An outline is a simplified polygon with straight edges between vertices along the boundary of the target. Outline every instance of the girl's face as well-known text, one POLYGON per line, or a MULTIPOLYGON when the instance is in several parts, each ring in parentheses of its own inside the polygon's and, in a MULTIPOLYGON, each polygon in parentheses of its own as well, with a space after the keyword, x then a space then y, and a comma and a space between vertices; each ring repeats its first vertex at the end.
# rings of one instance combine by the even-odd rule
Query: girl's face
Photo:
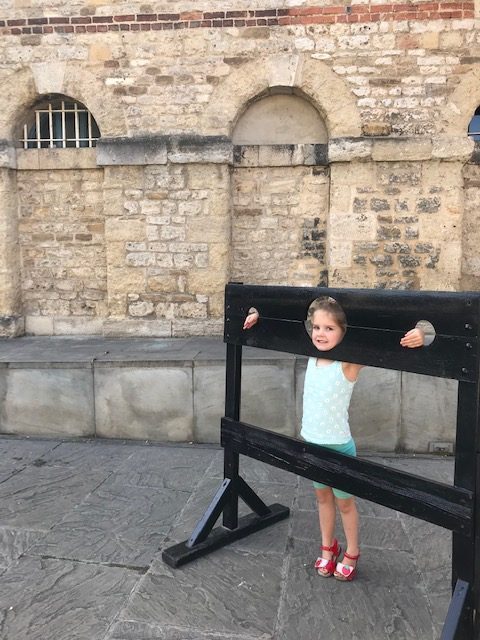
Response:
POLYGON ((344 332, 337 322, 332 314, 324 310, 318 310, 313 314, 312 323, 312 341, 315 347, 320 351, 329 351, 339 344, 343 338, 344 332))

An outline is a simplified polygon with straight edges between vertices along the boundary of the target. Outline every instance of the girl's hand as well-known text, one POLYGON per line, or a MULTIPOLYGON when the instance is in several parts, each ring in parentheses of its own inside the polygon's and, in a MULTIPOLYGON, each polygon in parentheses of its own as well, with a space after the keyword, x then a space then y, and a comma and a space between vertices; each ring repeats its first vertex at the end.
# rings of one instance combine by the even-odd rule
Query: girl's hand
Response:
POLYGON ((401 346, 408 348, 417 348, 423 346, 425 341, 425 335, 423 330, 419 327, 415 327, 415 328, 407 332, 400 341, 401 346))
POLYGON ((253 308, 250 308, 247 316, 244 322, 243 329, 249 329, 255 325, 258 321, 259 317, 259 314, 257 310, 253 308))

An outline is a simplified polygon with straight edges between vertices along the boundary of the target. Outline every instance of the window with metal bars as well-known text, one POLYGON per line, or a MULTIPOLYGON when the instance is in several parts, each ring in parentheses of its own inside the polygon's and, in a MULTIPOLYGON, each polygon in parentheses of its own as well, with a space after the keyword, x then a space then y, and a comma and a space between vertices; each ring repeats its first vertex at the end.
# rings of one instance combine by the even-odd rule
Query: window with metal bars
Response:
POLYGON ((67 98, 57 98, 46 100, 34 107, 27 122, 23 125, 22 136, 20 140, 21 146, 25 149, 56 148, 75 148, 96 147, 96 141, 100 136, 100 131, 94 119, 88 109, 80 103, 67 98))
POLYGON ((468 136, 472 138, 472 139, 476 141, 480 141, 480 105, 476 110, 474 115, 471 120, 468 127, 468 136))

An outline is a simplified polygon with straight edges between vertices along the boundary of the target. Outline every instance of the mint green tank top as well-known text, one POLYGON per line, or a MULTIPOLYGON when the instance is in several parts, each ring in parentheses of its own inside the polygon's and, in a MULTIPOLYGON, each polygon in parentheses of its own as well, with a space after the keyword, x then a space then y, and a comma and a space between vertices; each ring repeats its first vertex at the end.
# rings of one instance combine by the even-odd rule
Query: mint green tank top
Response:
POLYGON ((351 438, 348 414, 351 397, 355 383, 348 380, 344 375, 341 362, 335 361, 328 365, 320 367, 316 367, 316 358, 309 358, 305 378, 303 398, 303 413, 301 435, 306 441, 318 444, 343 444, 348 442, 351 438))

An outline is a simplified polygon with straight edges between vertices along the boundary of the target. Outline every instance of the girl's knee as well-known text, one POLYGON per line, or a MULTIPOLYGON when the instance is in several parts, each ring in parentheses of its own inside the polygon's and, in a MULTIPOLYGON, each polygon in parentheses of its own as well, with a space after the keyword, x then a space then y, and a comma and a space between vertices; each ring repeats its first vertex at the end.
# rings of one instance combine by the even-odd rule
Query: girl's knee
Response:
POLYGON ((332 489, 327 487, 323 489, 315 489, 316 497, 318 505, 326 504, 334 502, 334 497, 332 489))
POLYGON ((339 511, 343 514, 348 514, 356 510, 356 506, 354 497, 343 499, 341 498, 337 498, 336 501, 339 511))

